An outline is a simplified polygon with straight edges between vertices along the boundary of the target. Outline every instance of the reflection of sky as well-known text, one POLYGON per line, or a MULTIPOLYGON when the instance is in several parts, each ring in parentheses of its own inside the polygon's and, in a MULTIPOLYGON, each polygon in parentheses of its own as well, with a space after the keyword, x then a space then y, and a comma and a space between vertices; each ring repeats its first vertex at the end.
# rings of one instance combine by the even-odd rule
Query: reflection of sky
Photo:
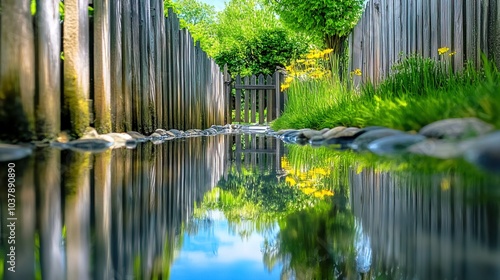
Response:
POLYGON ((268 272, 263 261, 263 254, 261 250, 264 240, 263 236, 253 232, 247 239, 243 240, 236 234, 230 233, 227 220, 217 213, 211 216, 212 220, 212 226, 207 229, 200 228, 197 235, 191 236, 185 234, 181 250, 171 268, 171 279, 175 280, 180 279, 249 279, 279 279, 280 273, 282 268, 279 264, 270 272, 268 272))

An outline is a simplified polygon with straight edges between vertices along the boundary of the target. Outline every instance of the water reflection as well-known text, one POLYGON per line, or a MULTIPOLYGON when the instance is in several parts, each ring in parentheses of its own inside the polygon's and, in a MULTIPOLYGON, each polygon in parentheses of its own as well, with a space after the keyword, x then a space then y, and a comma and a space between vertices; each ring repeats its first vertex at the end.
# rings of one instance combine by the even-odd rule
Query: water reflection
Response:
MULTIPOLYGON (((500 178, 490 176, 475 177, 455 170, 428 175, 404 171, 383 172, 374 167, 358 168, 355 157, 345 153, 327 154, 305 147, 289 150, 278 140, 254 135, 224 135, 214 137, 190 138, 166 142, 160 145, 144 144, 132 150, 120 149, 94 155, 49 149, 38 150, 32 157, 16 162, 16 274, 8 272, 7 255, 10 249, 6 187, 0 192, 1 212, 0 275, 5 279, 242 279, 487 279, 500 278, 500 178)), ((0 181, 7 182, 7 163, 0 163, 0 181)))
MULTIPOLYGON (((0 194, 2 220, 1 258, 3 263, 1 271, 4 279, 128 279, 169 278, 169 267, 174 258, 175 239, 182 230, 182 224, 191 216, 195 203, 200 203, 204 193, 211 189, 223 174, 226 157, 226 137, 208 137, 168 142, 161 145, 144 144, 133 150, 120 149, 94 155, 49 149, 37 151, 35 156, 16 162, 16 214, 17 219, 16 236, 16 273, 7 272, 8 265, 4 259, 8 250, 6 226, 7 220, 7 192, 5 188, 0 194)), ((7 182, 7 163, 1 163, 0 180, 7 182)))

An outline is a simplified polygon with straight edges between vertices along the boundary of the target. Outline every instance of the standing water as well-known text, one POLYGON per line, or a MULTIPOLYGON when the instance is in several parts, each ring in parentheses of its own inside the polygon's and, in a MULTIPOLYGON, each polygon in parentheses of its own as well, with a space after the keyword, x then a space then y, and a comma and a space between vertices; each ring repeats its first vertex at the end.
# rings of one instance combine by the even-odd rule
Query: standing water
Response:
POLYGON ((500 279, 500 177, 451 166, 430 171, 423 169, 412 170, 407 162, 391 169, 382 164, 369 165, 350 152, 335 152, 307 147, 285 146, 277 139, 244 133, 170 140, 158 145, 144 143, 133 149, 120 149, 94 154, 47 148, 37 150, 31 157, 13 162, 1 162, 0 181, 8 182, 10 166, 15 165, 15 202, 5 186, 0 193, 1 212, 0 275, 3 279, 500 279))

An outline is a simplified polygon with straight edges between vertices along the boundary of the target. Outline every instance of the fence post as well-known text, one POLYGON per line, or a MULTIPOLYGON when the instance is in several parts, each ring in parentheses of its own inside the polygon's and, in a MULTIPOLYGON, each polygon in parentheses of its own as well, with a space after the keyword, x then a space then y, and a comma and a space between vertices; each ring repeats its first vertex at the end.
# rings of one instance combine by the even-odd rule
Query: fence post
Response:
POLYGON ((19 1, 11 0, 2 2, 1 31, 0 46, 1 44, 0 64, 0 139, 19 140, 28 141, 32 139, 35 126, 34 106, 35 76, 34 40, 29 1, 19 1))
POLYGON ((37 71, 38 75, 37 80, 39 97, 36 101, 36 113, 37 125, 36 129, 39 139, 48 138, 54 138, 61 128, 60 122, 61 78, 61 61, 60 57, 61 49, 61 26, 59 22, 59 0, 52 0, 50 1, 37 1, 37 12, 36 16, 37 20, 37 57, 38 67, 37 71))
POLYGON ((62 127, 68 126, 74 135, 81 136, 90 122, 89 108, 88 103, 90 86, 89 71, 89 29, 88 6, 88 0, 65 0, 65 17, 63 37, 64 63, 64 102, 63 121, 70 121, 62 127))
POLYGON ((232 123, 232 112, 233 106, 231 90, 231 78, 228 72, 228 67, 226 63, 224 66, 224 90, 226 98, 226 104, 227 104, 225 108, 226 112, 226 122, 224 123, 228 124, 232 123))
POLYGON ((110 66, 111 72, 110 81, 111 109, 111 117, 112 131, 121 132, 130 130, 126 128, 127 122, 126 118, 127 110, 125 105, 127 96, 125 95, 124 86, 124 75, 121 73, 125 71, 123 66, 124 62, 124 56, 122 53, 122 27, 123 21, 122 12, 122 0, 115 0, 110 2, 110 66))
POLYGON ((280 74, 277 70, 274 74, 275 84, 275 97, 276 103, 275 101, 276 108, 275 106, 276 112, 276 118, 279 118, 281 114, 281 87, 280 89, 281 83, 280 78, 280 74))
POLYGON ((94 96, 95 126, 96 130, 100 133, 106 133, 111 132, 111 96, 110 61, 110 32, 109 28, 110 24, 110 18, 109 2, 106 0, 94 0, 94 84, 94 96))

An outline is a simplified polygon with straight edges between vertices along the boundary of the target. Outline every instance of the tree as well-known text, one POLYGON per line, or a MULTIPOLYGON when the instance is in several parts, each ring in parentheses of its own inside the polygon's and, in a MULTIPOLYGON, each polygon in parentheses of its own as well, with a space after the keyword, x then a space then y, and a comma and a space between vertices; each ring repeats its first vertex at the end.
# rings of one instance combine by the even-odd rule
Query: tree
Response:
POLYGON ((297 40, 297 36, 291 35, 288 31, 283 28, 273 28, 275 29, 263 30, 255 37, 234 46, 228 50, 223 50, 215 56, 216 62, 220 65, 227 64, 230 73, 234 74, 238 73, 244 76, 249 75, 262 73, 263 74, 271 74, 275 71, 277 66, 284 68, 291 60, 296 59, 306 52, 308 48, 307 40, 297 40))
POLYGON ((284 0, 266 0, 274 9, 284 23, 294 30, 317 34, 322 37, 326 47, 333 49, 334 53, 342 53, 343 48, 343 44, 351 31, 357 23, 364 9, 364 0, 314 0, 306 1, 284 0))
POLYGON ((195 41, 199 41, 201 47, 208 55, 213 56, 216 52, 215 46, 217 45, 217 41, 215 32, 216 17, 217 13, 214 6, 200 2, 196 0, 179 0, 175 1, 169 0, 164 0, 164 4, 165 14, 171 7, 180 19, 180 27, 188 29, 195 41))

